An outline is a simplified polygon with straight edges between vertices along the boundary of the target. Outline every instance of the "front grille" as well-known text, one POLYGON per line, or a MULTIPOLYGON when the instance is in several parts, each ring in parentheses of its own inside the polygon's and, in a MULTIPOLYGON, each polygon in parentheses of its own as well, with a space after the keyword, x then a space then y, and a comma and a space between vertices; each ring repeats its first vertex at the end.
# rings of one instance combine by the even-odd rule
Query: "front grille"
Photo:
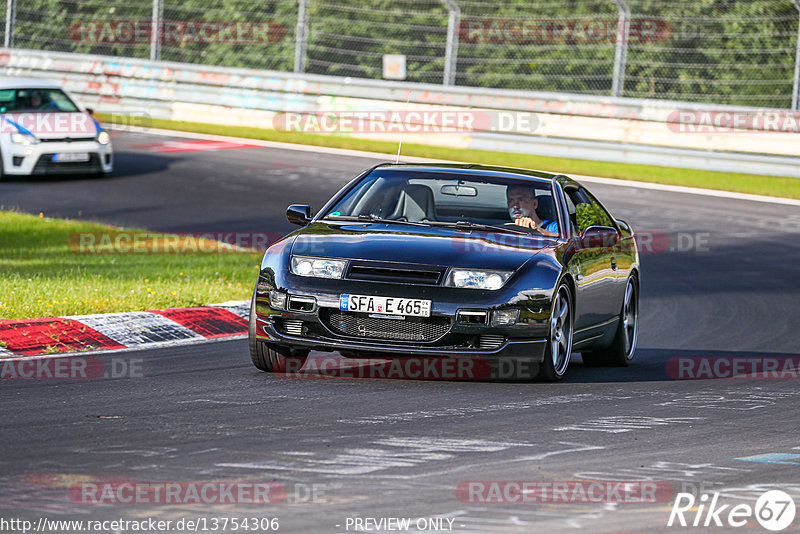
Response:
POLYGON ((493 350, 498 348, 502 345, 506 338, 502 335, 490 334, 482 334, 479 339, 479 348, 482 350, 493 350))
POLYGON ((352 261, 346 278, 354 280, 385 282, 407 284, 438 285, 441 279, 445 269, 427 266, 414 267, 400 266, 393 264, 352 261))
POLYGON ((76 142, 95 141, 96 137, 77 137, 73 138, 66 137, 62 138, 40 138, 39 141, 44 143, 51 142, 76 142))
POLYGON ((284 328, 287 334, 298 336, 302 335, 302 329, 303 325, 302 321, 296 320, 285 320, 284 323, 284 328))
POLYGON ((321 320, 331 331, 341 335, 369 339, 391 340, 417 342, 433 342, 444 336, 450 329, 450 319, 446 317, 406 317, 402 320, 398 319, 377 318, 364 314, 339 311, 334 311, 329 313, 320 313, 321 320))
POLYGON ((47 153, 40 156, 33 169, 32 174, 47 174, 70 173, 98 173, 102 171, 98 154, 93 152, 89 154, 89 161, 85 162, 62 162, 60 163, 52 161, 53 153, 47 153))
POLYGON ((290 335, 299 336, 303 335, 303 322, 299 320, 278 319, 274 323, 277 329, 282 332, 290 335))

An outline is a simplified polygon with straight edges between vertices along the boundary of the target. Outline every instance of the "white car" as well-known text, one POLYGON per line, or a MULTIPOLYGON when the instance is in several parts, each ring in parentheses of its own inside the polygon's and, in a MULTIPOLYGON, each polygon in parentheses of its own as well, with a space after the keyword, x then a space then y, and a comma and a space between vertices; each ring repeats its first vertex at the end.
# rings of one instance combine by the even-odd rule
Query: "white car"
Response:
POLYGON ((113 170, 113 150, 109 134, 92 115, 92 111, 77 104, 70 94, 56 84, 45 80, 29 78, 0 77, 0 178, 4 175, 79 174, 105 175, 113 170))

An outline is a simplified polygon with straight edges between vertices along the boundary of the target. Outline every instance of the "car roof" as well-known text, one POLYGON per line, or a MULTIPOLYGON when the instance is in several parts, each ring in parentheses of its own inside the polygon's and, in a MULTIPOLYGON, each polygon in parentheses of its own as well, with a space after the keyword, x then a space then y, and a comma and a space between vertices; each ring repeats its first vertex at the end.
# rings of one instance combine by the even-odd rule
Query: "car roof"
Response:
POLYGON ((0 76, 0 89, 24 89, 31 88, 54 89, 61 89, 59 85, 45 79, 16 77, 10 77, 0 76))
POLYGON ((497 166, 474 164, 442 163, 418 164, 386 163, 378 166, 377 168, 384 169, 391 169, 420 172, 450 172, 468 175, 481 176, 488 176, 500 178, 535 179, 552 180, 563 175, 551 173, 543 171, 497 166))

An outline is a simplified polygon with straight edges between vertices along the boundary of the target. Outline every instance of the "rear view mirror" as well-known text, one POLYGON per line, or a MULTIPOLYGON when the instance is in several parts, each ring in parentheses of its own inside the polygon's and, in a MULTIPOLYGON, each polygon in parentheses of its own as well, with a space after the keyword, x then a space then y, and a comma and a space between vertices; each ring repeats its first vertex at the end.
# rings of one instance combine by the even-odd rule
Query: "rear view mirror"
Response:
POLYGON ((312 216, 312 210, 310 206, 306 205, 291 205, 287 207, 286 215, 287 219, 290 223, 302 226, 308 224, 312 216))
POLYGON ((440 190, 441 194, 445 195, 456 196, 463 196, 472 197, 477 196, 478 193, 476 188, 471 186, 457 185, 443 185, 440 190))

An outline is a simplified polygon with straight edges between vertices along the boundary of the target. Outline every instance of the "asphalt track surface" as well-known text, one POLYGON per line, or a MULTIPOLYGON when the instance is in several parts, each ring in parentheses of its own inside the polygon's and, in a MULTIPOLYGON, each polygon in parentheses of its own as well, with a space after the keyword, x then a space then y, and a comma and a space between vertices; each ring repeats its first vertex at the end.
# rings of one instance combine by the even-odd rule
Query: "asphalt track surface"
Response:
MULTIPOLYGON (((587 369, 575 354, 567 379, 560 383, 361 379, 287 379, 259 372, 251 365, 245 339, 129 352, 116 355, 141 360, 141 377, 88 380, 3 380, 0 386, 0 518, 107 519, 248 517, 279 518, 280 532, 330 533, 356 531, 347 518, 411 518, 414 532, 417 518, 452 518, 451 532, 768 532, 752 517, 745 527, 666 527, 675 495, 652 504, 568 503, 484 503, 459 500, 456 488, 465 481, 553 481, 586 480, 660 481, 698 496, 720 492, 720 503, 753 505, 767 489, 782 489, 800 503, 800 394, 796 378, 676 380, 667 374, 667 363, 677 357, 763 358, 800 357, 800 269, 800 211, 795 207, 623 187, 589 185, 614 214, 640 229, 667 233, 672 248, 644 255, 639 348, 630 369, 587 369), (68 486, 104 480, 163 482, 241 481, 282 483, 289 495, 282 504, 86 505, 69 498, 68 486)), ((26 211, 176 232, 290 231, 283 214, 287 203, 309 203, 317 207, 355 174, 375 161, 366 158, 263 148, 184 153, 154 153, 141 146, 170 140, 162 137, 128 133, 115 135, 116 173, 111 179, 25 179, 0 183, 0 204, 26 211)), ((800 516, 785 532, 800 530, 800 516)), ((361 531, 384 532, 370 523, 361 531)))

